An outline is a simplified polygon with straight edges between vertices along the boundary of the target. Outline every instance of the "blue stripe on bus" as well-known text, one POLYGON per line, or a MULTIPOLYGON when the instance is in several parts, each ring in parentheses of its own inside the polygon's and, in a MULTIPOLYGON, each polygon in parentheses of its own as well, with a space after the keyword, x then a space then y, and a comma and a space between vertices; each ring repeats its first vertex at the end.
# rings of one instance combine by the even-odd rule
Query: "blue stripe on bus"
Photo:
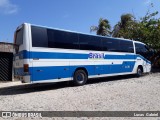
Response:
MULTIPOLYGON (((20 55, 21 57, 19 58, 24 59, 31 59, 35 58, 44 59, 87 59, 89 58, 89 54, 85 54, 71 53, 66 53, 50 52, 29 52, 25 50, 21 52, 20 55)), ((105 54, 104 60, 105 59, 136 59, 138 57, 142 58, 145 61, 150 64, 151 64, 151 62, 142 56, 138 54, 137 55, 133 54, 129 54, 129 53, 125 55, 117 55, 105 54)))
POLYGON ((19 53, 15 54, 14 55, 14 59, 15 61, 16 57, 19 57, 19 59, 29 59, 30 57, 30 52, 29 52, 25 50, 21 51, 19 53))
MULTIPOLYGON (((57 79, 73 77, 73 75, 76 69, 80 67, 85 67, 88 72, 88 76, 93 75, 97 75, 110 74, 119 73, 132 72, 135 64, 135 62, 131 61, 126 62, 126 61, 122 63, 124 64, 118 64, 112 65, 114 64, 108 65, 93 65, 77 66, 59 66, 35 67, 30 67, 29 69, 31 77, 31 81, 38 81, 42 80, 57 79)), ((23 73, 23 68, 18 68, 20 69, 15 69, 15 73, 18 74, 16 71, 20 73, 22 75, 26 75, 21 73, 23 73)))
MULTIPOLYGON (((72 53, 66 53, 50 52, 32 52, 24 51, 20 53, 23 54, 23 59, 31 59, 35 58, 42 59, 87 59, 89 58, 89 54, 85 54, 84 52, 84 54, 72 53)), ((118 55, 105 54, 104 60, 105 59, 135 59, 135 55, 134 54, 118 55)))
MULTIPOLYGON (((65 53, 51 52, 53 53, 49 52, 29 52, 25 50, 24 50, 20 52, 14 56, 14 60, 15 60, 15 57, 18 56, 19 56, 19 59, 31 59, 35 58, 44 59, 87 59, 89 58, 89 54, 85 54, 71 53, 65 53)), ((106 54, 104 59, 134 59, 138 57, 142 58, 145 61, 150 64, 151 64, 151 62, 142 56, 140 55, 130 55, 132 54, 128 55, 130 54, 122 55, 114 55, 106 54)))

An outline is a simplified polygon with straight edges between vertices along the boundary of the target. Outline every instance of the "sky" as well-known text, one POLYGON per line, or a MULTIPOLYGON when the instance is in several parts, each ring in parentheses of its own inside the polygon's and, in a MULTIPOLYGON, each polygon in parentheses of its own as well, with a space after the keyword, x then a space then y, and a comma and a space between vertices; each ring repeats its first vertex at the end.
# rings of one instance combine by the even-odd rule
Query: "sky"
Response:
MULTIPOLYGON (((158 11, 160 12, 160 0, 0 0, 0 42, 13 42, 14 31, 15 31, 17 27, 23 23, 28 23, 45 26, 56 28, 64 29, 83 33, 92 34, 96 34, 94 33, 90 33, 90 26, 94 25, 98 25, 99 18, 103 18, 109 20, 112 27, 119 21, 120 21, 120 17, 122 14, 129 13, 133 14, 138 19, 145 15, 151 3, 153 3, 154 7, 150 9, 152 11, 150 12, 158 11)), ((160 18, 160 13, 156 16, 160 18)))

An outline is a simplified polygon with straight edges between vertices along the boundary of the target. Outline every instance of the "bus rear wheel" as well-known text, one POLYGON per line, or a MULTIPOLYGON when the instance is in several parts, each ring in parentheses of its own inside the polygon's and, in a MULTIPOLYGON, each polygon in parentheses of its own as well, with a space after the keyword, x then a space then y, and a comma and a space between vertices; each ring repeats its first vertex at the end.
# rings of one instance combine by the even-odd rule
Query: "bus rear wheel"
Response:
POLYGON ((83 70, 78 70, 74 73, 73 80, 74 85, 79 86, 83 85, 87 82, 88 78, 88 77, 85 71, 83 70))

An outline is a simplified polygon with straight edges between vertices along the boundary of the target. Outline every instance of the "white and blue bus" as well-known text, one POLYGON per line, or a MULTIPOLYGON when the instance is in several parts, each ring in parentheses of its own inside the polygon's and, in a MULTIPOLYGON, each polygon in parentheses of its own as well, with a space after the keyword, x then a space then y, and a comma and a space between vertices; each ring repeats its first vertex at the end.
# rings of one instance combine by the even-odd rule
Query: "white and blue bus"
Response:
POLYGON ((92 35, 75 32, 58 29, 48 27, 40 26, 24 23, 18 27, 15 33, 14 43, 19 46, 15 49, 14 60, 14 78, 23 81, 21 82, 34 83, 52 82, 67 81, 73 81, 77 85, 81 85, 85 84, 88 79, 93 78, 121 75, 134 74, 140 76, 144 73, 150 72, 151 68, 151 62, 145 57, 149 50, 147 46, 144 43, 120 38, 115 38, 92 35))

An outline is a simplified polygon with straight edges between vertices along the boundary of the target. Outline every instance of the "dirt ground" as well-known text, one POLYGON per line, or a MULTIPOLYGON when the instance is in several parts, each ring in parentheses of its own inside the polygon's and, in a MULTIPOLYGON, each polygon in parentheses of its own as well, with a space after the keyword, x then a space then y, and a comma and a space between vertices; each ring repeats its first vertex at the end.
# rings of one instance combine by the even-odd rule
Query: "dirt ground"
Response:
MULTIPOLYGON (((83 86, 73 86, 65 82, 57 83, 35 84, 25 84, 18 81, 14 82, 6 82, 8 83, 2 82, 0 84, 0 110, 3 111, 160 111, 160 73, 158 72, 147 74, 139 78, 132 76, 127 76, 109 77, 101 79, 97 79, 89 80, 87 84, 83 86)), ((160 118, 98 118, 101 119, 113 119, 117 120, 122 119, 132 119, 139 120, 143 119, 152 120, 160 120, 160 118)), ((82 118, 84 119, 99 119, 97 118, 82 118)), ((56 118, 59 119, 68 119, 66 118, 56 118)), ((49 118, 52 119, 57 119, 55 118, 49 118)), ((76 119, 75 117, 71 119, 76 119)))

